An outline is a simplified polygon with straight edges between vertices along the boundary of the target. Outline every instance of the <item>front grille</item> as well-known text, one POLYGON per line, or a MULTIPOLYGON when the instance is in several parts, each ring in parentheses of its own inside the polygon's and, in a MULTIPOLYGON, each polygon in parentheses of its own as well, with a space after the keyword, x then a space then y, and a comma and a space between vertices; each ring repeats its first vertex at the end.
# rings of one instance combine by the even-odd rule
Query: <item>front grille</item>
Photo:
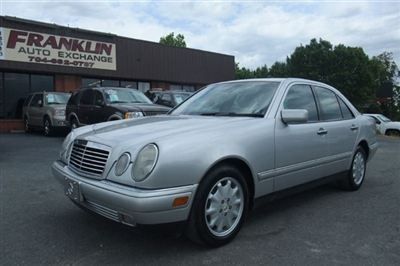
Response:
POLYGON ((168 112, 166 111, 145 111, 145 116, 153 116, 158 115, 165 114, 168 112))
POLYGON ((72 150, 70 156, 69 161, 69 165, 72 169, 81 173, 86 174, 90 176, 101 177, 105 169, 107 161, 109 155, 109 151, 95 146, 101 146, 90 142, 78 140, 74 142, 72 150))

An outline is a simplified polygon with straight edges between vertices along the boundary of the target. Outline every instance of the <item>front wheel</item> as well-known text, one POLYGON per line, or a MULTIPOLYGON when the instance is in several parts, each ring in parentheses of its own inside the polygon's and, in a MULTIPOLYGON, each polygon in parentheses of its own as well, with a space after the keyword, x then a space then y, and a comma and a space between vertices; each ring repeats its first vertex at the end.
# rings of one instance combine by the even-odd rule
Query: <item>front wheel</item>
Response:
POLYGON ((43 131, 45 136, 51 136, 53 133, 53 127, 52 127, 50 119, 47 116, 44 120, 43 125, 43 131))
POLYGON ((25 133, 30 133, 31 131, 31 129, 29 125, 28 119, 25 117, 24 120, 24 129, 25 133))
POLYGON ((362 147, 358 147, 353 157, 351 168, 349 170, 348 174, 346 178, 340 181, 340 185, 343 189, 347 190, 352 191, 358 190, 361 186, 365 178, 366 170, 366 161, 367 157, 365 152, 363 148, 362 147))
POLYGON ((188 226, 185 234, 193 241, 215 247, 226 244, 232 240, 240 230, 248 211, 249 199, 248 187, 245 179, 242 173, 235 168, 228 165, 224 165, 213 170, 206 176, 200 184, 195 198, 193 204, 188 226))
POLYGON ((385 134, 385 135, 389 136, 393 136, 400 137, 400 130, 392 129, 390 129, 386 131, 385 134))
POLYGON ((70 121, 70 129, 73 130, 79 127, 79 125, 77 119, 73 117, 70 121))

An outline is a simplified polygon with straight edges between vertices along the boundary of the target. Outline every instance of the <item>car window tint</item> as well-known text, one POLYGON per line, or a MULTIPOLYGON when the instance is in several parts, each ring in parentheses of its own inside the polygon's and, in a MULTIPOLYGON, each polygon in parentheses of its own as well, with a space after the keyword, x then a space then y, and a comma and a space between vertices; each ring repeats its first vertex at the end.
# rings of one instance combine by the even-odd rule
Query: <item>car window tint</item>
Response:
POLYGON ((342 113, 344 119, 350 119, 354 118, 354 116, 350 109, 349 108, 344 102, 343 100, 338 97, 337 97, 339 102, 342 113))
POLYGON ((42 94, 35 94, 31 102, 31 105, 29 106, 36 107, 40 107, 39 101, 42 101, 43 103, 43 99, 42 94))
POLYGON ((321 111, 321 119, 324 120, 338 120, 342 119, 342 116, 338 101, 336 96, 335 93, 328 89, 320 87, 315 87, 315 91, 320 105, 321 111))
POLYGON ((104 99, 102 93, 100 91, 96 91, 95 89, 94 93, 95 105, 103 105, 104 103, 104 99))
POLYGON ((285 109, 304 109, 308 111, 308 121, 313 122, 318 121, 318 114, 316 105, 314 97, 310 86, 306 85, 293 85, 289 90, 287 94, 283 105, 285 109))
POLYGON ((29 102, 32 97, 32 95, 29 95, 25 100, 23 106, 27 106, 29 102))
POLYGON ((93 102, 93 90, 89 89, 88 89, 84 91, 83 91, 82 95, 80 99, 80 104, 87 105, 91 105, 93 102))

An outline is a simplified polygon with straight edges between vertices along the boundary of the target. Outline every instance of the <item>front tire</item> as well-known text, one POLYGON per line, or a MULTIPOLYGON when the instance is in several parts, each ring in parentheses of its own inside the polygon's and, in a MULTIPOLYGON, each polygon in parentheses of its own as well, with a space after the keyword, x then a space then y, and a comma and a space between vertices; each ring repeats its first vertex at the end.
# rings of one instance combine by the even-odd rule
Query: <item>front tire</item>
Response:
POLYGON ((359 146, 356 151, 353 157, 352 161, 351 168, 350 168, 346 178, 340 181, 339 184, 342 189, 350 191, 354 191, 358 190, 361 186, 365 178, 366 170, 366 162, 367 158, 365 150, 361 147, 359 146))
POLYGON ((30 129, 29 123, 27 117, 25 117, 24 120, 24 129, 25 133, 30 133, 31 131, 31 127, 30 129))
POLYGON ((224 165, 214 169, 205 176, 198 189, 193 203, 186 234, 193 241, 213 247, 223 246, 233 240, 239 231, 244 221, 247 214, 249 203, 249 195, 247 183, 242 173, 237 169, 228 165, 224 165))
POLYGON ((400 137, 400 131, 395 129, 388 129, 390 130, 386 130, 385 135, 390 136, 400 137))
POLYGON ((72 119, 71 117, 70 123, 70 127, 71 131, 79 127, 79 125, 77 119, 73 117, 72 119))

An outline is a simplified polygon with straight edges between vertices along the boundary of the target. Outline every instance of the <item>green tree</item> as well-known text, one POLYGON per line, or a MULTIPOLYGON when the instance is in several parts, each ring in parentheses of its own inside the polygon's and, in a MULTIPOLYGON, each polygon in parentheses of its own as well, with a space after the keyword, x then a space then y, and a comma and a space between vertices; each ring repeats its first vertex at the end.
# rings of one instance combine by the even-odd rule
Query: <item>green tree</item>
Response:
POLYGON ((171 33, 165 36, 161 37, 159 43, 164 44, 169 46, 180 47, 186 47, 186 44, 184 35, 180 34, 178 34, 175 36, 174 32, 171 32, 171 33))
POLYGON ((290 76, 288 70, 287 64, 284 62, 275 62, 271 67, 269 70, 268 76, 271 77, 279 78, 288 77, 290 76))

